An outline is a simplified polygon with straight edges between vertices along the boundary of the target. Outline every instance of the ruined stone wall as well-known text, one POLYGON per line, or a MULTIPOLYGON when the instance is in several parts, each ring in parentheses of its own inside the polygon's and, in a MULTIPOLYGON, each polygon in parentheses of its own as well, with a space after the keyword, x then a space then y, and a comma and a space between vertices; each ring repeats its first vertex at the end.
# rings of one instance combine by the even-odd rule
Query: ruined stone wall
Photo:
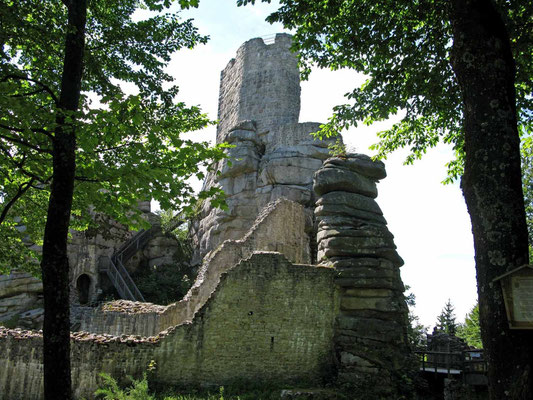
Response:
MULTIPOLYGON (((227 150, 228 160, 222 160, 206 177, 204 188, 215 186, 222 188, 227 196, 228 211, 212 208, 208 202, 203 204, 198 220, 193 228, 193 238, 196 249, 192 263, 199 264, 204 256, 228 239, 240 239, 251 227, 257 215, 264 206, 280 197, 285 197, 304 205, 311 222, 315 197, 312 188, 312 176, 329 154, 328 141, 313 140, 309 133, 319 130, 320 123, 298 123, 300 104, 300 84, 296 56, 290 52, 291 36, 278 33, 274 43, 267 45, 259 38, 249 40, 240 47, 236 56, 222 72, 219 102, 219 123, 217 131, 217 144, 225 141, 236 146, 227 150)), ((306 226, 307 243, 314 241, 313 223, 306 226)), ((308 243, 309 260, 314 259, 308 243)))
POLYGON ((398 388, 406 382, 400 382, 408 367, 407 325, 407 310, 399 268, 404 263, 398 254, 381 209, 374 200, 377 196, 376 182, 387 176, 382 162, 374 162, 367 156, 360 154, 349 154, 341 159, 337 157, 326 160, 323 167, 316 173, 314 187, 319 198, 316 204, 315 214, 318 222, 318 258, 321 263, 333 267, 336 272, 335 282, 340 288, 340 311, 337 319, 335 346, 339 368, 338 375, 339 381, 372 386, 384 398, 399 397, 398 388))
MULTIPOLYGON (((156 337, 146 338, 127 336, 117 337, 80 332, 72 335, 73 385, 77 398, 84 396, 90 400, 97 386, 97 373, 108 372, 119 380, 128 374, 138 377, 145 371, 150 361, 154 360, 157 366, 153 378, 155 382, 170 385, 220 385, 249 380, 259 384, 277 384, 318 382, 333 368, 332 345, 334 322, 338 306, 338 299, 333 279, 333 269, 327 268, 292 264, 278 253, 254 253, 249 259, 241 261, 237 266, 222 275, 217 289, 195 315, 193 320, 170 329, 156 337)), ((0 329, 0 400, 30 400, 42 398, 42 337, 37 333, 8 331, 0 329)))
POLYGON ((240 240, 225 242, 205 260, 199 271, 196 281, 183 300, 165 307, 151 304, 120 301, 110 302, 95 310, 85 312, 81 319, 81 330, 95 333, 147 335, 155 335, 168 328, 192 320, 195 313, 208 299, 217 286, 222 274, 232 268, 241 260, 249 257, 255 251, 278 251, 294 263, 305 263, 309 261, 308 246, 305 230, 309 223, 304 207, 286 199, 281 198, 265 207, 247 234, 240 240))

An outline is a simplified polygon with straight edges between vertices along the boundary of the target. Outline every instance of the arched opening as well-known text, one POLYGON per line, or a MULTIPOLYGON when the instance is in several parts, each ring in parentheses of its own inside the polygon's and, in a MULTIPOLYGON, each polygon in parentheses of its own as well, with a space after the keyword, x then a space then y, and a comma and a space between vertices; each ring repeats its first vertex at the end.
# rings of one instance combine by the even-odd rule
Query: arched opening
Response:
POLYGON ((76 288, 78 292, 78 296, 80 304, 87 304, 89 301, 89 295, 91 283, 91 278, 86 274, 81 274, 78 278, 76 284, 76 288))

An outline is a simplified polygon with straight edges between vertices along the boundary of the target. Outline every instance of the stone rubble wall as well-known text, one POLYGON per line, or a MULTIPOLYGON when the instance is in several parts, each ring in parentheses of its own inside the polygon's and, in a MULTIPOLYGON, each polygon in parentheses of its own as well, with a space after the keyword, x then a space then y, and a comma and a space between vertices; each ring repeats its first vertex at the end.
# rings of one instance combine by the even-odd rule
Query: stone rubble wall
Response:
POLYGON ((222 274, 232 268, 242 259, 249 257, 253 251, 278 251, 294 263, 309 263, 308 240, 305 231, 310 222, 303 206, 289 200, 281 198, 265 207, 256 220, 249 232, 241 240, 227 240, 207 257, 199 270, 196 281, 185 297, 181 301, 165 306, 158 306, 148 303, 135 303, 124 301, 110 302, 92 311, 85 312, 82 317, 80 330, 96 333, 106 333, 115 335, 128 334, 149 336, 155 335, 168 328, 191 320, 198 309, 202 307, 216 288, 222 274))
MULTIPOLYGON (((207 201, 202 205, 198 219, 192 229, 195 252, 192 263, 198 265, 206 255, 228 239, 234 240, 242 238, 252 225, 261 209, 278 198, 285 197, 304 205, 310 221, 305 232, 313 242, 315 234, 312 219, 315 198, 312 188, 313 174, 329 156, 328 146, 332 140, 314 140, 310 134, 319 130, 320 123, 298 123, 300 107, 300 86, 297 59, 290 51, 291 35, 277 34, 275 43, 267 45, 259 38, 248 41, 239 48, 235 59, 231 61, 221 75, 217 137, 217 143, 228 142, 236 147, 227 150, 228 159, 220 161, 208 174, 204 183, 204 189, 216 186, 222 188, 227 196, 228 210, 214 209, 207 201)), ((309 243, 307 247, 310 254, 310 261, 315 261, 309 243)))
POLYGON ((405 366, 407 351, 407 308, 403 294, 404 288, 400 276, 399 267, 404 263, 396 251, 392 235, 387 228, 385 218, 375 199, 377 195, 376 183, 387 175, 383 163, 373 161, 367 156, 360 154, 349 154, 345 157, 337 157, 326 160, 323 167, 315 173, 314 188, 318 198, 315 213, 318 224, 318 259, 321 264, 333 267, 336 272, 335 282, 340 288, 340 312, 337 318, 335 345, 339 368, 339 381, 356 383, 373 378, 380 382, 380 389, 385 395, 394 388, 396 375, 405 366))
MULTIPOLYGON (((292 264, 279 253, 263 252, 253 254, 222 275, 217 289, 195 314, 193 319, 153 337, 100 335, 83 332, 72 333, 72 376, 76 399, 83 397, 91 400, 99 382, 98 373, 107 372, 122 382, 127 375, 139 378, 153 359, 156 366, 151 378, 153 382, 165 385, 187 385, 191 386, 220 385, 253 380, 254 384, 304 384, 320 382, 333 367, 332 345, 335 317, 338 306, 338 297, 333 280, 333 270, 329 268, 292 264)), ((42 400, 42 333, 0 328, 0 400, 42 400)))

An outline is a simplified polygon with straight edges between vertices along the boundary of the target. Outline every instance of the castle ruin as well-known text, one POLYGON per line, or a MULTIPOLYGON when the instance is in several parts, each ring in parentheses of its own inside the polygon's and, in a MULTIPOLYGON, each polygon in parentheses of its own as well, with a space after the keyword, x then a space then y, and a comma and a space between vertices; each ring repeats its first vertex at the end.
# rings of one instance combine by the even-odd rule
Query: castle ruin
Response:
MULTIPOLYGON (((319 123, 298 123, 300 90, 296 58, 289 50, 291 39, 289 35, 279 34, 271 45, 258 38, 244 43, 222 73, 221 80, 217 142, 228 142, 236 146, 228 150, 228 160, 221 161, 207 176, 204 187, 219 185, 228 195, 228 211, 215 209, 205 202, 193 230, 196 247, 194 261, 200 265, 197 281, 181 301, 165 306, 132 302, 112 302, 82 315, 81 330, 71 335, 72 379, 76 397, 91 398, 98 385, 98 374, 105 371, 118 379, 127 375, 140 376, 154 361, 153 381, 165 385, 221 385, 248 380, 264 384, 317 386, 333 381, 355 384, 368 381, 378 382, 384 398, 393 397, 407 354, 407 314, 399 268, 403 262, 398 254, 382 213, 376 202, 378 181, 386 176, 384 165, 358 153, 330 158, 328 143, 313 139, 308 133, 318 130, 319 123)), ((42 399, 42 337, 40 332, 0 329, 0 399, 42 399)))

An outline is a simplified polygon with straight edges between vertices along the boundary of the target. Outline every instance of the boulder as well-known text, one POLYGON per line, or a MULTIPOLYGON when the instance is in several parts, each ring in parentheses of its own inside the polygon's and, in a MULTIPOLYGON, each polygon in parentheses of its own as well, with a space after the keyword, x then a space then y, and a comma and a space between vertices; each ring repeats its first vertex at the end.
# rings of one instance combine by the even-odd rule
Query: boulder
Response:
POLYGON ((374 161, 368 156, 364 154, 354 153, 349 153, 344 157, 334 157, 330 158, 324 163, 324 167, 327 168, 331 166, 335 168, 342 168, 347 169, 373 179, 378 180, 384 179, 386 176, 386 170, 383 162, 379 161, 374 161))
POLYGON ((321 196, 327 193, 335 191, 342 191, 359 194, 373 198, 377 198, 377 189, 375 181, 356 172, 339 168, 323 168, 315 173, 314 180, 314 190, 317 195, 321 196))

